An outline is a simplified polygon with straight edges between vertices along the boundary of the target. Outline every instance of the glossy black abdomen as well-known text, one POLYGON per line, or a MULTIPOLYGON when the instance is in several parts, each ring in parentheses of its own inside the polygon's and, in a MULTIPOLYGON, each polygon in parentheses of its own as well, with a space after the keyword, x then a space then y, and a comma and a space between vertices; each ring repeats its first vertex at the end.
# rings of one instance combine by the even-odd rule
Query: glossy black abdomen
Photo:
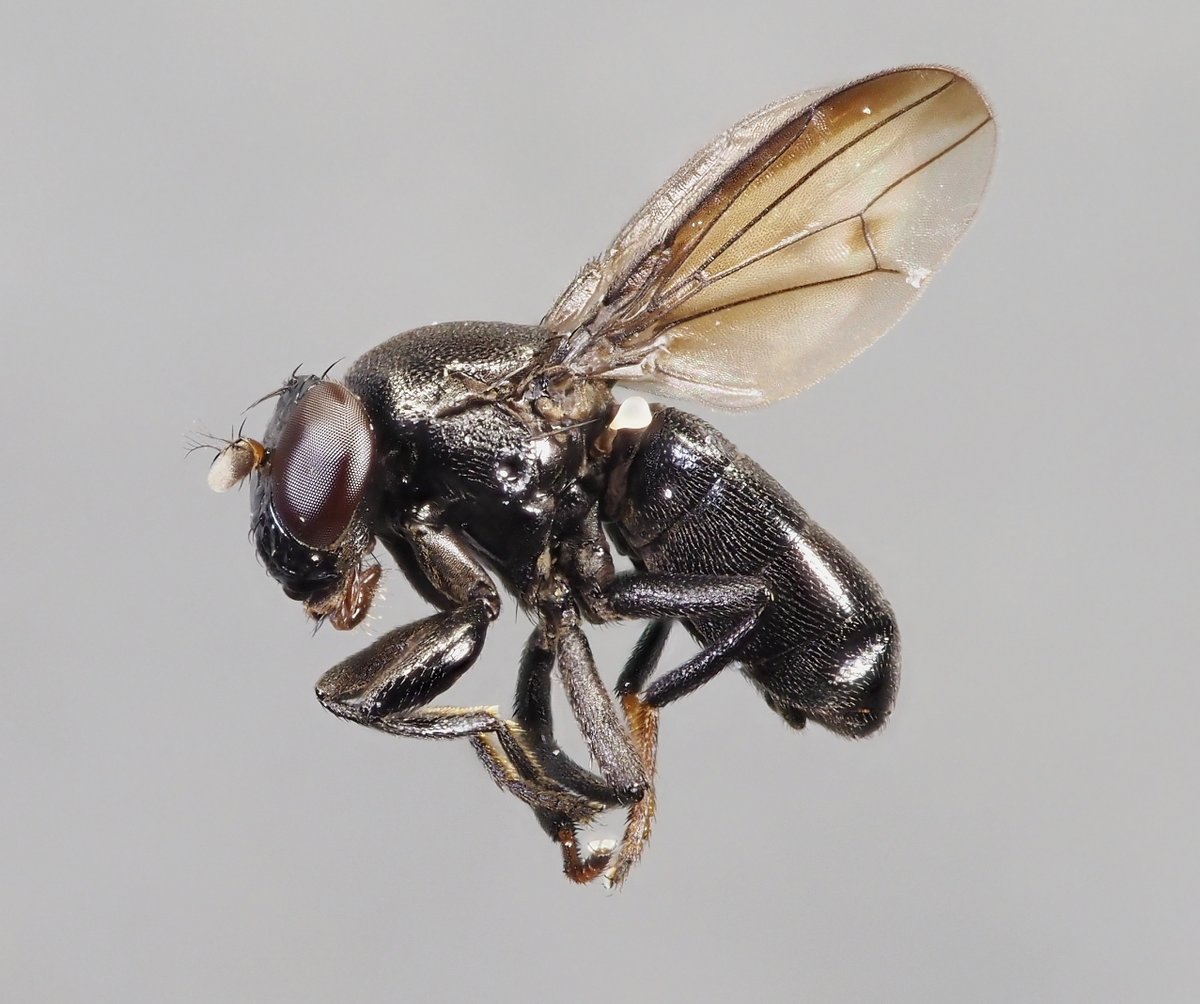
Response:
MULTIPOLYGON (((839 542, 817 525, 778 483, 709 424, 692 415, 673 409, 660 409, 646 431, 630 467, 624 496, 610 516, 615 534, 636 564, 650 571, 683 575, 741 575, 762 577, 769 583, 774 597, 738 652, 745 671, 761 690, 769 705, 795 726, 811 718, 841 734, 867 736, 884 722, 893 704, 899 669, 899 640, 893 614, 873 577, 839 542)), ((706 618, 687 621, 688 629, 703 645, 716 641, 736 623, 736 618, 706 618)))

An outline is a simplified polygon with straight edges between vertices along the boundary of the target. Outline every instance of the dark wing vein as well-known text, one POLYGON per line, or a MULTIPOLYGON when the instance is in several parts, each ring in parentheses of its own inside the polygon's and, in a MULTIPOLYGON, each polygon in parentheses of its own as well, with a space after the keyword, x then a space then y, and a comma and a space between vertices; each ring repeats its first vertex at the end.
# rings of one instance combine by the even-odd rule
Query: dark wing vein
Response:
POLYGON ((832 284, 877 273, 903 274, 899 270, 883 267, 876 267, 855 273, 803 283, 742 298, 718 305, 675 320, 661 329, 664 333, 674 327, 714 314, 735 308, 750 303, 811 288, 832 284))
MULTIPOLYGON (((876 123, 814 166, 793 184, 765 206, 745 224, 738 228, 691 273, 702 271, 755 226, 772 210, 790 196, 818 172, 863 140, 885 126, 937 96, 958 82, 958 77, 952 77, 948 82, 876 123)), ((721 216, 737 201, 731 199, 721 211, 721 216)), ((803 129, 788 145, 789 147, 803 135, 803 129)))
POLYGON ((862 216, 859 212, 821 226, 815 229, 794 235, 775 245, 719 272, 712 274, 693 288, 688 289, 687 293, 678 300, 676 307, 715 283, 780 251, 801 243, 810 238, 862 216))
POLYGON ((886 187, 865 206, 859 215, 863 215, 883 197, 900 185, 961 145, 992 121, 992 116, 988 115, 985 119, 963 136, 930 158, 918 165, 886 187))
MULTIPOLYGON (((737 202, 752 185, 756 182, 800 140, 812 119, 812 109, 808 108, 802 120, 796 120, 788 125, 793 127, 798 126, 796 133, 790 140, 748 177, 735 194, 728 198, 720 208, 680 253, 680 261, 685 261, 693 249, 703 242, 712 229, 737 202)), ((774 137, 770 136, 759 145, 759 149, 774 137)))
MULTIPOLYGON (((963 136, 888 185, 866 204, 861 211, 829 223, 810 231, 806 231, 788 238, 778 244, 708 277, 688 290, 672 307, 676 308, 715 283, 763 260, 777 252, 799 244, 830 229, 844 224, 858 217, 862 221, 864 239, 879 271, 894 272, 898 270, 879 268, 877 256, 864 215, 882 198, 899 186, 960 146, 988 124, 993 119, 989 116, 963 136)), ((773 294, 768 293, 706 310, 675 321, 668 327, 712 313, 729 306, 734 306, 773 294)), ((867 273, 856 273, 821 281, 830 282, 867 273)), ((806 287, 797 286, 776 292, 789 292, 806 287)))

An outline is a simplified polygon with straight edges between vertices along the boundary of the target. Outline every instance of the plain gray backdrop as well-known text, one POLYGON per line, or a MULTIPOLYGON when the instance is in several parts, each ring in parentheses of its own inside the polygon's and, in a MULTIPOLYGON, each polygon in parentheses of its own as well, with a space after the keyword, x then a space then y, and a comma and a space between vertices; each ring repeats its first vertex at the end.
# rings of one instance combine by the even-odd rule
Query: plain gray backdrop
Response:
MULTIPOLYGON (((1167 4, 893 2, 888 4, 451 5, 386 3, 5 4, 0 32, 0 316, 3 326, 3 707, 0 740, 0 973, 5 999, 31 1001, 430 999, 940 1001, 1189 1000, 1197 973, 1197 463, 1195 25, 1169 17, 1167 4), (311 628, 256 562, 246 538, 248 494, 211 495, 203 455, 183 456, 187 433, 223 432, 298 364, 319 369, 419 323, 462 318, 533 321, 654 188, 717 131, 770 99, 901 63, 960 65, 984 87, 1000 125, 999 158, 980 218, 925 297, 892 334, 822 386, 767 411, 715 419, 878 575, 902 621, 905 672, 893 724, 866 743, 786 729, 734 672, 664 714, 658 827, 646 858, 621 893, 570 886, 529 811, 494 788, 465 745, 403 741, 336 721, 313 700, 314 679, 367 638, 311 628)), ((508 705, 526 621, 511 603, 454 700, 508 705)), ((426 611, 396 574, 369 630, 378 633, 426 611)), ((625 627, 596 632, 597 653, 610 681, 635 635, 625 627)), ((692 650, 675 638, 668 662, 692 650)))

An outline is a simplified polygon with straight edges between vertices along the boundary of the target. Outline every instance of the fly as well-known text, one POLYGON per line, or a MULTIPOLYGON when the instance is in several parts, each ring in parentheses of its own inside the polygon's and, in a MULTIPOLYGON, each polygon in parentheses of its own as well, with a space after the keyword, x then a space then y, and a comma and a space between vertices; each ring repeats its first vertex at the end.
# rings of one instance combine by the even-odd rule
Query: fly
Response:
POLYGON ((357 359, 341 378, 294 374, 283 387, 261 442, 239 435, 219 451, 208 480, 216 491, 252 479, 253 538, 267 570, 314 619, 350 630, 367 614, 380 579, 380 546, 436 612, 385 634, 320 677, 316 696, 333 714, 397 736, 467 739, 495 782, 528 805, 559 848, 570 880, 622 882, 645 848, 654 818, 658 723, 660 710, 735 665, 783 720, 797 729, 811 721, 844 736, 864 737, 882 727, 893 706, 899 676, 899 636, 892 611, 871 574, 746 454, 694 414, 635 396, 618 405, 612 391, 618 382, 648 395, 738 410, 764 405, 801 391, 841 367, 886 332, 920 294, 974 217, 993 161, 996 126, 976 86, 949 68, 913 66, 775 103, 740 122, 691 159, 576 278, 538 325, 479 322, 438 324, 398 335, 357 359), (475 661, 501 605, 500 583, 535 624, 521 658, 513 714, 433 704, 475 661), (584 626, 626 619, 648 622, 610 698, 596 669, 584 626), (556 673, 595 764, 586 768, 560 750, 550 711, 551 673, 556 673), (579 847, 578 829, 615 806, 628 810, 622 838, 579 847), (701 646, 684 664, 655 675, 667 633, 679 622, 701 646), (614 571, 612 548, 629 557, 633 571, 614 571))

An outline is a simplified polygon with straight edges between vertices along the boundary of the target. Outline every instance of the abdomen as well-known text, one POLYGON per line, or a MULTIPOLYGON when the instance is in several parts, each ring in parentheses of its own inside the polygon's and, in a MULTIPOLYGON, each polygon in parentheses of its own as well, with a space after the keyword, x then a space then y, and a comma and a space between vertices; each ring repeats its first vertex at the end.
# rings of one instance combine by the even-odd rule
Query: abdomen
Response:
MULTIPOLYGON (((873 577, 838 541, 816 524, 777 482, 711 426, 695 416, 673 409, 660 409, 646 431, 630 469, 624 497, 610 516, 616 536, 638 566, 653 572, 684 575, 739 575, 760 577, 769 583, 774 597, 739 651, 739 661, 772 708, 797 727, 810 718, 844 735, 865 736, 883 724, 893 704, 899 669, 899 640, 893 614, 873 577)), ((736 618, 706 618, 687 621, 688 629, 703 645, 716 641, 736 623, 736 618)))

